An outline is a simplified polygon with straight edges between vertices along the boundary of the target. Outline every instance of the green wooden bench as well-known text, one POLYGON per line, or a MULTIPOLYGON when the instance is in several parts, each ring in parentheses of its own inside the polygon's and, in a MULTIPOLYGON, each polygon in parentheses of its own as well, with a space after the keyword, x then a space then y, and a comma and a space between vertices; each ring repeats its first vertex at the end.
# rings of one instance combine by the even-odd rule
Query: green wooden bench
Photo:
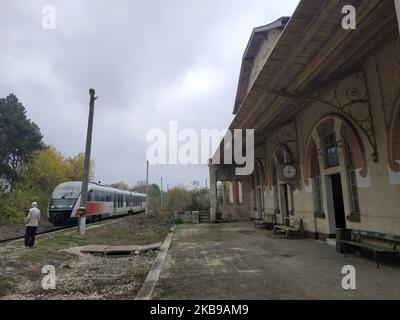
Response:
POLYGON ((280 233, 284 233, 286 238, 290 236, 293 236, 304 237, 305 234, 304 229, 303 221, 302 219, 298 220, 294 218, 290 217, 285 217, 287 218, 284 218, 286 222, 285 225, 275 225, 273 229, 273 233, 276 234, 280 233))
POLYGON ((400 236, 393 235, 384 233, 375 232, 360 230, 351 230, 351 240, 340 240, 344 255, 347 257, 348 249, 350 247, 355 247, 361 249, 365 249, 373 252, 375 261, 377 265, 377 268, 379 268, 379 254, 394 254, 400 252, 400 236), (372 241, 377 241, 378 239, 380 243, 375 243, 372 241))
POLYGON ((276 221, 276 214, 269 213, 265 213, 267 214, 264 214, 262 219, 260 219, 254 220, 254 226, 257 227, 271 227, 271 228, 275 225, 276 221))

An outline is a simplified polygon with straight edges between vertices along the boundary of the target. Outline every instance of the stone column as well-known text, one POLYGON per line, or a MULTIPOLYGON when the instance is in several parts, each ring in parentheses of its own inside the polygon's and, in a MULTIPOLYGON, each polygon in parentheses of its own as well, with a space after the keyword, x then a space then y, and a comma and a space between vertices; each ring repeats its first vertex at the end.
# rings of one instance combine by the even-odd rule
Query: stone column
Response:
POLYGON ((396 12, 399 28, 399 33, 400 31, 400 0, 394 0, 396 12))
POLYGON ((217 198, 216 175, 215 170, 215 166, 213 166, 211 160, 209 160, 209 169, 210 189, 210 222, 216 222, 217 198))

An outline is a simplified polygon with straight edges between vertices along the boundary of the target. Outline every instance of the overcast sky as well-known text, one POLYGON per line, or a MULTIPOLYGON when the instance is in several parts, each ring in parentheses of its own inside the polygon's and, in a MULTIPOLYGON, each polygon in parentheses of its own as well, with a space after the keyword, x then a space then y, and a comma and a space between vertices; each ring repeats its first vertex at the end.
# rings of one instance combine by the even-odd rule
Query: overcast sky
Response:
MULTIPOLYGON (((145 177, 146 148, 150 145, 145 140, 146 133, 153 128, 167 129, 169 120, 178 120, 178 129, 227 128, 232 120, 232 113, 242 56, 253 28, 275 21, 279 17, 292 14, 299 0, 120 0, 116 1, 98 0, 41 1, 37 0, 0 0, 0 97, 14 92, 27 109, 28 115, 40 127, 46 143, 54 146, 67 157, 84 151, 89 97, 88 88, 94 87, 99 98, 96 103, 93 137, 92 158, 95 162, 95 178, 106 184, 123 180, 132 185, 145 177), (53 5, 56 11, 56 30, 42 29, 42 8, 46 5, 53 5)), ((207 165, 180 165, 166 166, 158 165, 150 167, 150 181, 158 183, 163 176, 165 185, 188 184, 193 180, 200 180, 203 186, 208 176, 207 165)))

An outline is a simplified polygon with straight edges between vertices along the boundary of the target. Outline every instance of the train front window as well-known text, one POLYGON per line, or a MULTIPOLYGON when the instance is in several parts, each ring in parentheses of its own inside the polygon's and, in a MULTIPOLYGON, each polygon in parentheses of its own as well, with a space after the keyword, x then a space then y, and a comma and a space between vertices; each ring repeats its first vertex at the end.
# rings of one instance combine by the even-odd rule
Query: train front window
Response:
POLYGON ((57 187, 54 191, 52 195, 52 198, 55 199, 77 199, 81 191, 80 188, 66 187, 57 187))
POLYGON ((72 208, 80 194, 81 190, 79 188, 75 188, 70 186, 67 186, 63 187, 57 187, 52 194, 52 196, 50 200, 50 208, 52 209, 67 208, 72 208))

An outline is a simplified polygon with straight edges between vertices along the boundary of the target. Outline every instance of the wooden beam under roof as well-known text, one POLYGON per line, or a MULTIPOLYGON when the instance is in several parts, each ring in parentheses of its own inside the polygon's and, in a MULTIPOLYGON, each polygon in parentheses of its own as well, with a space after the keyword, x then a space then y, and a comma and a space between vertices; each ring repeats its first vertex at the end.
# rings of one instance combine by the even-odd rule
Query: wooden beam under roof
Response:
POLYGON ((287 71, 287 70, 296 60, 299 55, 303 50, 309 43, 318 31, 322 24, 325 23, 327 18, 331 12, 331 10, 338 6, 339 0, 325 0, 318 10, 314 14, 313 19, 309 22, 307 27, 302 34, 302 38, 299 43, 295 42, 289 55, 281 66, 279 72, 275 74, 273 78, 268 84, 268 88, 273 88, 277 84, 283 74, 284 75, 287 71))
MULTIPOLYGON (((310 64, 304 69, 293 83, 288 87, 287 92, 293 92, 300 87, 305 87, 309 83, 311 78, 314 73, 316 73, 321 66, 328 57, 334 53, 339 44, 343 43, 350 36, 352 32, 347 30, 343 30, 340 26, 337 32, 324 47, 320 50, 318 55, 313 58, 310 64)), ((357 13, 357 25, 361 24, 376 7, 382 0, 364 0, 358 8, 357 13)))

